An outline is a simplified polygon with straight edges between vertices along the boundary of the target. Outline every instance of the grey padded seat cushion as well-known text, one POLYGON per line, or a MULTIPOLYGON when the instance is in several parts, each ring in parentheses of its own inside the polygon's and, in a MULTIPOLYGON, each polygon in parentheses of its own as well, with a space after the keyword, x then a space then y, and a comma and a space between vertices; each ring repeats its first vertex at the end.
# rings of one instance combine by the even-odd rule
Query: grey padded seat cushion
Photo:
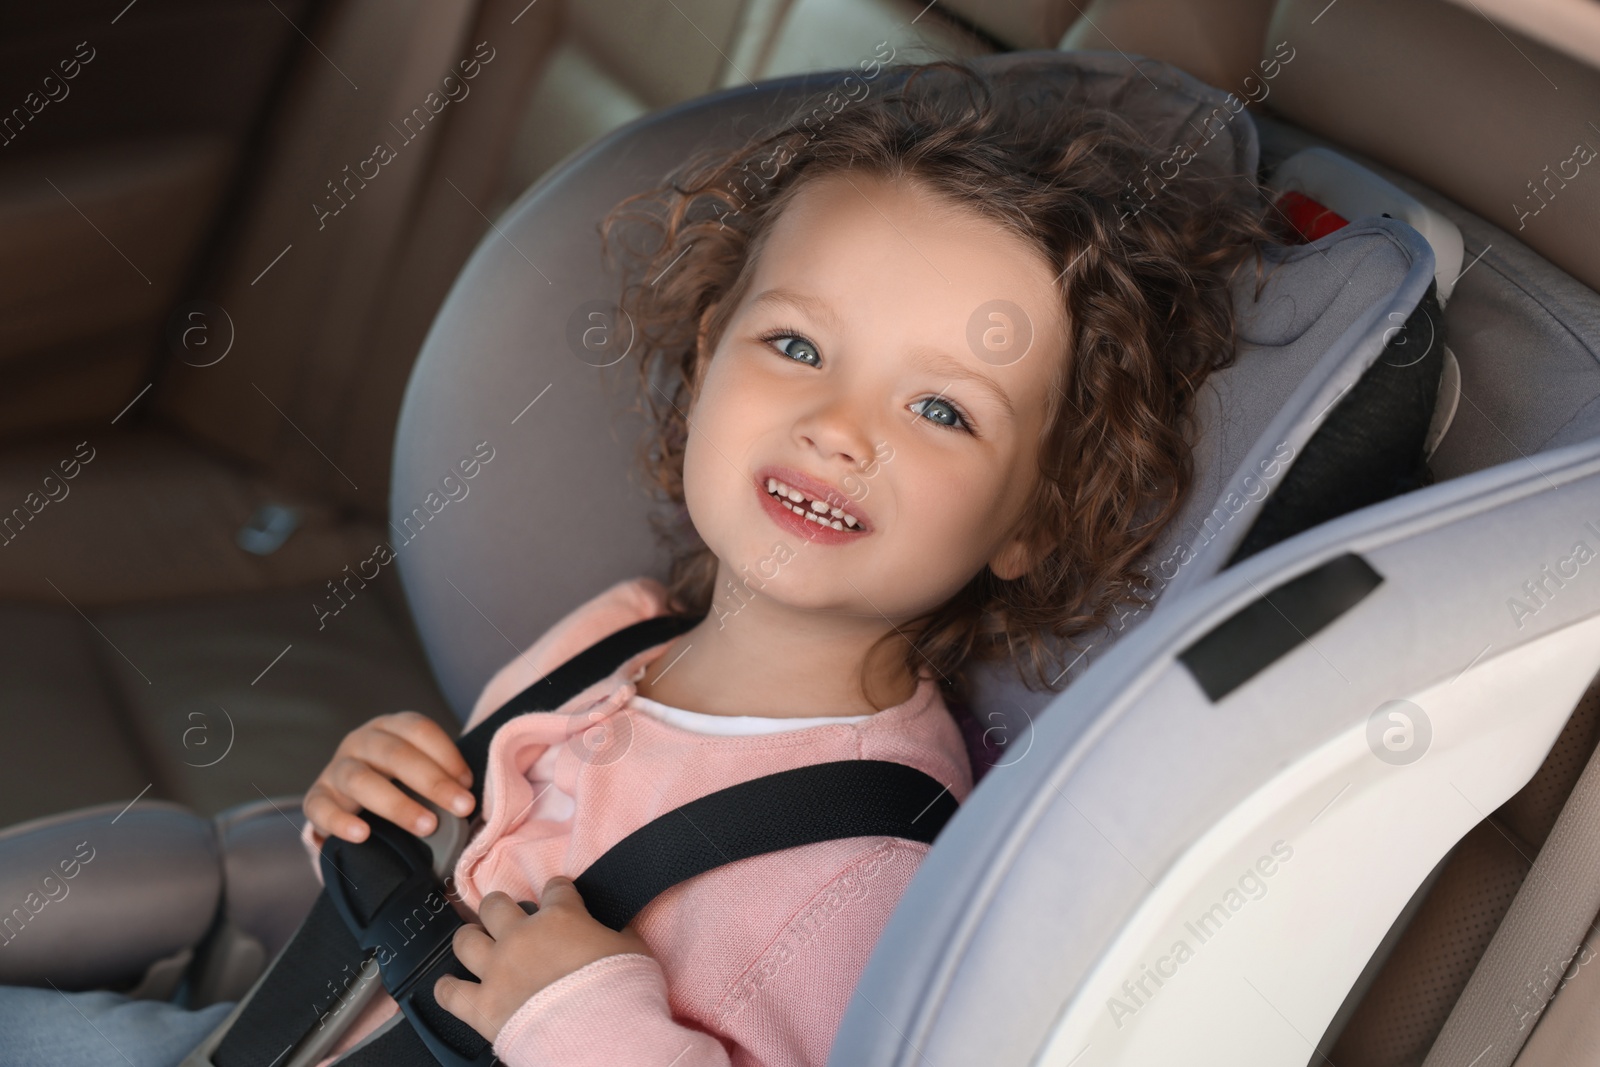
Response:
MULTIPOLYGON (((0 914, 0 983, 44 986, 48 980, 63 989, 125 988, 145 975, 148 964, 194 947, 211 927, 218 908, 261 964, 276 955, 298 927, 321 889, 299 839, 304 820, 296 796, 262 797, 207 820, 172 802, 146 800, 131 806, 122 801, 45 817, 0 830, 0 871, 5 871, 6 911, 0 914)), ((239 996, 240 989, 216 990, 225 1000, 239 996)))

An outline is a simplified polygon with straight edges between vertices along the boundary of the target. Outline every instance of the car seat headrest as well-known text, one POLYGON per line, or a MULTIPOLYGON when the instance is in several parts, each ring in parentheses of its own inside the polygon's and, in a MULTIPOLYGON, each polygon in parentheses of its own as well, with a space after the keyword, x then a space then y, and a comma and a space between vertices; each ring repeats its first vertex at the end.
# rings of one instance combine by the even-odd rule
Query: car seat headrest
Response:
MULTIPOLYGON (((618 390, 581 341, 596 315, 614 313, 621 283, 603 265, 597 223, 623 198, 657 184, 697 149, 736 146, 753 134, 823 103, 844 72, 817 72, 719 92, 642 117, 597 141, 548 173, 507 210, 464 267, 430 329, 408 383, 398 423, 390 503, 392 546, 414 618, 441 689, 463 719, 489 675, 575 606, 624 577, 666 574, 646 521, 653 504, 630 477, 635 445, 646 426, 626 408, 637 399, 633 381, 618 390)), ((1022 73, 1116 109, 1157 145, 1206 132, 1195 158, 1244 176, 1256 173, 1259 146, 1250 116, 1229 111, 1227 96, 1169 65, 1113 53, 1036 51, 970 59, 979 71, 1022 73)))

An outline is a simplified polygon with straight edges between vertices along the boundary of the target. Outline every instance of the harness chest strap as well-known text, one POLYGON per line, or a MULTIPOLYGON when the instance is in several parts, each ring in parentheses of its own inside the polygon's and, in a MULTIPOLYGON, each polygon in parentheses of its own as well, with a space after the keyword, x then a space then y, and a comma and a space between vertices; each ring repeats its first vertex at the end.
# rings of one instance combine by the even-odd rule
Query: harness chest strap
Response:
MULTIPOLYGON (((425 841, 364 810, 361 814, 374 831, 359 845, 330 837, 320 855, 325 889, 288 945, 224 1022, 184 1062, 183 1067, 305 1067, 325 1058, 368 1000, 387 988, 402 1011, 339 1058, 339 1067, 487 1065, 493 1061, 492 1045, 433 1000, 432 987, 442 974, 476 980, 451 952, 452 933, 465 923, 449 904, 442 877, 450 873, 461 842, 439 855, 428 844, 451 830, 464 839, 465 821, 430 804, 441 827, 425 841)), ((573 881, 594 918, 618 931, 663 890, 725 863, 799 845, 855 836, 890 836, 931 843, 959 805, 944 785, 918 769, 886 760, 844 760, 795 768, 731 786, 677 807, 623 838, 573 881)), ((556 709, 632 656, 692 628, 700 618, 668 615, 640 621, 604 638, 531 685, 458 741, 480 804, 490 740, 501 725, 522 714, 556 709)))

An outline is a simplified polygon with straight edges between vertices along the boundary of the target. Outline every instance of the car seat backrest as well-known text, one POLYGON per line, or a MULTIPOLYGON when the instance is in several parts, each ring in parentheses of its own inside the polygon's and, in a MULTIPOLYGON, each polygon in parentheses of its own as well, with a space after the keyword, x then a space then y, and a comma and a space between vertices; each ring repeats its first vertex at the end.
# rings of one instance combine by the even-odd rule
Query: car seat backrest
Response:
POLYGON ((1095 0, 1080 6, 1072 3, 1066 10, 1076 18, 1058 44, 1063 49, 1109 49, 1144 55, 1174 64, 1211 85, 1233 90, 1242 97, 1251 90, 1241 84, 1246 77, 1260 74, 1257 64, 1274 0, 1095 0))
MULTIPOLYGON (((596 224, 621 198, 657 183, 697 148, 733 144, 820 101, 837 83, 839 72, 823 72, 734 89, 646 116, 612 133, 542 179, 508 210, 462 271, 429 332, 406 391, 397 432, 391 504, 393 543, 410 606, 440 685, 457 713, 464 718, 489 674, 574 607, 623 577, 666 573, 646 524, 652 503, 629 480, 642 423, 626 409, 637 397, 636 379, 626 361, 602 378, 598 358, 580 343, 590 312, 613 308, 621 286, 602 266, 596 224)), ((975 59, 980 69, 1028 69, 1118 110, 1157 143, 1191 136, 1213 116, 1228 116, 1223 94, 1166 65, 1145 61, 1134 66, 1117 53, 1026 52, 975 59)), ((1242 175, 1255 173, 1256 133, 1248 121, 1219 121, 1193 166, 1214 165, 1242 175)))
POLYGON ((1056 48, 1067 29, 1081 14, 1075 5, 1062 3, 1057 0, 1017 0, 1004 4, 997 4, 983 0, 941 0, 939 7, 963 19, 989 34, 1009 48, 1023 50, 1056 48))

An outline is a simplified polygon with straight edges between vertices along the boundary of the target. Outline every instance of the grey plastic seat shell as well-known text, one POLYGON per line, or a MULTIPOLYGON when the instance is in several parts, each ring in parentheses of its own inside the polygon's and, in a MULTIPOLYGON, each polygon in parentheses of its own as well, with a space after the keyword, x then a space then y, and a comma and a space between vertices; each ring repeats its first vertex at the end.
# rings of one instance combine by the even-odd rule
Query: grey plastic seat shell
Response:
MULTIPOLYGON (((398 435, 392 515, 408 515, 458 459, 483 439, 510 456, 474 486, 479 492, 399 552, 407 592, 438 679, 463 716, 491 673, 567 611, 620 578, 662 572, 644 521, 649 508, 643 493, 606 493, 601 486, 626 486, 640 423, 616 413, 633 398, 635 381, 603 379, 566 340, 575 316, 614 299, 617 284, 600 269, 595 222, 622 197, 655 181, 697 147, 730 143, 779 116, 792 101, 828 84, 824 74, 709 97, 634 123, 565 164, 522 198, 470 261, 435 322, 407 389, 398 435), (533 532, 524 525, 539 505, 584 500, 533 532)), ((1011 868, 996 862, 994 843, 1019 840, 1018 810, 1043 806, 1037 774, 1061 765, 1042 729, 1067 729, 1081 718, 1047 713, 1037 722, 1025 776, 995 771, 959 833, 953 821, 884 938, 835 1044, 834 1063, 913 1061, 916 1048, 933 1048, 951 1062, 1029 1062, 1076 975, 1093 961, 1093 939, 1115 931, 1118 903, 1134 900, 1125 870, 1112 874, 1087 841, 1034 841, 1008 858, 1018 890, 994 916, 972 878, 1011 868), (1076 897, 1071 931, 1037 924, 1037 912, 1076 897), (988 992, 957 1007, 940 984, 969 979, 988 992), (977 922, 1006 927, 999 936, 970 937, 977 922), (1062 855, 1094 857, 1076 870, 1061 868, 1062 855), (995 833, 997 805, 1018 831, 995 833)), ((1219 376, 1203 404, 1196 492, 1162 549, 1197 526, 1248 468, 1281 442, 1298 450, 1339 396, 1380 353, 1390 313, 1416 306, 1434 270, 1431 251, 1413 230, 1388 219, 1365 219, 1342 234, 1285 254, 1277 294, 1270 286, 1245 331, 1246 349, 1234 373, 1219 376), (1252 388, 1260 400, 1238 412, 1237 398, 1252 388)), ((1177 124, 1221 105, 1223 95, 1165 66, 1103 53, 1044 53, 1004 58, 1076 71, 1107 102, 1136 100, 1129 88, 1149 75, 1165 94, 1146 115, 1177 124)), ((1183 580, 1202 589, 1249 527, 1242 511, 1198 548, 1183 580)), ((1230 796, 1209 778, 1186 807, 1147 833, 1168 845, 1202 829, 1200 814, 1230 796)), ((1236 173, 1254 173, 1258 152, 1253 126, 1246 117, 1226 127, 1236 173)), ((1154 665, 1172 669, 1149 643, 1190 616, 1172 605, 1173 617, 1137 643, 1154 665)), ((1315 717, 1281 737, 1291 749, 1315 734, 1315 717)), ((1097 652, 1110 648, 1100 677, 1115 672, 1113 633, 1105 633, 1097 652)), ((1026 696, 998 679, 986 702, 1026 696)), ((1269 579, 1270 569, 1253 559, 1239 572, 1269 579)))
MULTIPOLYGON (((1461 674, 1479 660, 1528 651, 1566 628, 1600 619, 1600 582, 1593 574, 1569 596, 1555 596, 1519 629, 1504 602, 1551 560, 1569 556, 1575 539, 1600 543, 1584 522, 1600 523, 1600 438, 1539 455, 1537 464, 1511 463, 1414 492, 1335 520, 1247 559, 1153 616, 1031 722, 1023 758, 986 776, 931 850, 886 929, 837 1036, 832 1064, 913 1064, 917 1049, 934 1049, 944 1061, 1032 1064, 1058 1015, 1134 909, 1203 832, 1284 767, 1394 699, 1461 674), (1231 614, 1286 581, 1345 551, 1356 551, 1383 576, 1383 584, 1339 619, 1214 706, 1175 656, 1231 614)), ((1432 864, 1455 842, 1452 837, 1415 856, 1418 873, 1371 868, 1374 854, 1351 853, 1346 860, 1366 873, 1368 893, 1388 895, 1394 917, 1432 864)), ((1558 727, 1600 665, 1600 640, 1572 659, 1559 686, 1505 713, 1528 716, 1543 698, 1558 727)), ((1262 965, 1255 976, 1263 990, 1285 973, 1318 973, 1317 940, 1330 923, 1346 937, 1344 917, 1329 915, 1262 965)), ((1261 1054, 1260 1034, 1244 1031, 1233 1048, 1208 1046, 1194 1034, 1189 1063, 1224 1063, 1251 1048, 1254 1063, 1304 1063, 1310 1046, 1298 1046, 1298 1060, 1261 1054)), ((1463 780, 1464 796, 1445 789, 1430 802, 1474 823, 1510 795, 1485 795, 1463 780)), ((1329 973, 1320 1016, 1293 1020, 1314 1042, 1356 975, 1329 973)), ((1360 931, 1369 954, 1386 929, 1360 931)))
MULTIPOLYGON (((475 486, 484 497, 471 522, 439 523, 400 558, 407 593, 438 677, 463 716, 492 671, 596 590, 633 574, 661 574, 644 522, 649 507, 642 493, 601 493, 598 486, 626 484, 639 424, 616 414, 635 392, 631 379, 609 386, 566 340, 575 315, 615 298, 616 283, 600 270, 594 224, 621 197, 655 180, 695 148, 740 138, 784 112, 777 95, 825 87, 827 76, 809 76, 706 98, 625 128, 571 160, 523 197, 468 264, 436 321, 408 389, 397 439, 393 514, 405 515, 478 440, 506 441, 514 459, 494 469, 504 481, 475 486), (592 504, 528 532, 529 503, 577 500, 592 504), (481 621, 461 625, 463 600, 481 621)), ((1099 831, 1034 822, 1052 800, 1039 775, 1073 766, 1066 754, 1096 716, 1048 711, 1035 720, 1025 772, 996 771, 936 847, 885 935, 835 1042, 832 1063, 912 1063, 925 1048, 949 1062, 1031 1063, 1047 1028, 1142 883, 1128 868, 1110 870, 1099 831), (1069 866, 1062 857, 1078 855, 1093 861, 1069 866)), ((1257 350, 1212 389, 1209 427, 1197 445, 1198 491, 1165 547, 1213 509, 1241 472, 1280 442, 1302 445, 1332 403, 1378 355, 1390 312, 1414 308, 1434 270, 1430 250, 1408 226, 1375 218, 1287 258, 1285 271, 1319 294, 1313 308, 1274 307, 1271 291, 1245 338, 1257 350), (1260 395, 1276 397, 1241 414, 1227 407, 1262 372, 1279 374, 1260 395)), ((1100 641, 1106 660, 1083 677, 1131 679, 1140 665, 1171 674, 1174 634, 1198 636, 1195 612, 1216 613, 1244 575, 1275 585, 1308 538, 1284 545, 1207 584, 1249 525, 1243 512, 1201 548, 1184 580, 1209 595, 1166 605, 1135 643, 1100 641)), ((1233 795, 1219 777, 1202 775, 1156 792, 1183 805, 1150 804, 1124 814, 1147 837, 1138 868, 1154 872, 1233 795)), ((1207 113, 1223 96, 1156 63, 1131 70, 1121 55, 1051 53, 1004 60, 1050 63, 1099 75, 1108 101, 1148 74, 1168 93, 1165 118, 1207 113)), ((1276 761, 1310 743, 1342 712, 1331 707, 1273 734, 1274 744, 1235 754, 1236 787, 1259 776, 1258 760, 1276 761)), ((1238 172, 1254 173, 1257 147, 1247 118, 1228 127, 1238 172)), ((1121 691, 1108 681, 1087 689, 1082 678, 1054 703, 1077 710, 1121 691)), ((1018 695, 1001 681, 990 698, 1018 695)))

